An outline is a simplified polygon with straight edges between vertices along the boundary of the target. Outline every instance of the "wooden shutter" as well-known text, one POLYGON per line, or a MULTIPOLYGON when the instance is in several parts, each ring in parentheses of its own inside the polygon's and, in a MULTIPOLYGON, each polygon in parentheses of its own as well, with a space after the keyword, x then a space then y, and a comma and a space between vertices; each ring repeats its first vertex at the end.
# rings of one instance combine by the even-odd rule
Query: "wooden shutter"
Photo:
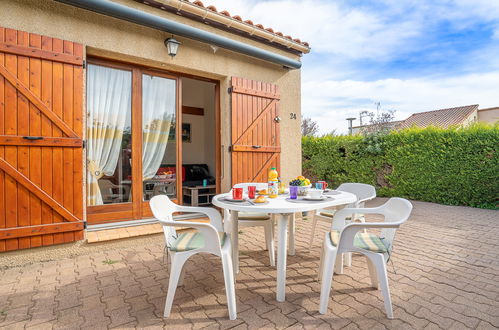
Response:
POLYGON ((6 251, 74 241, 83 239, 82 148, 83 48, 81 44, 0 27, 0 251, 6 251))
POLYGON ((277 167, 280 171, 280 147, 279 114, 279 96, 278 87, 272 84, 246 79, 233 77, 231 90, 232 96, 232 184, 247 182, 266 182, 269 167, 277 167))

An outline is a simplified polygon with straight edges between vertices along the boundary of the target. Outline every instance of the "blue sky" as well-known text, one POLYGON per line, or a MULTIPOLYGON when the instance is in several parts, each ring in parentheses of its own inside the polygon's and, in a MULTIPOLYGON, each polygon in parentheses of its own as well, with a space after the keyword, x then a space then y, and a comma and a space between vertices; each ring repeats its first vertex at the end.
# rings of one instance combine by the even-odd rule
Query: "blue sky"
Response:
POLYGON ((375 102, 381 102, 382 109, 394 109, 397 119, 404 119, 412 113, 462 105, 479 104, 481 108, 499 106, 499 0, 308 0, 205 0, 205 5, 213 4, 220 10, 227 10, 233 15, 238 14, 244 19, 250 19, 255 22, 309 42, 313 51, 302 58, 302 114, 317 121, 323 134, 335 130, 341 133, 346 133, 346 117, 358 117, 359 112, 364 110, 375 111, 375 102))

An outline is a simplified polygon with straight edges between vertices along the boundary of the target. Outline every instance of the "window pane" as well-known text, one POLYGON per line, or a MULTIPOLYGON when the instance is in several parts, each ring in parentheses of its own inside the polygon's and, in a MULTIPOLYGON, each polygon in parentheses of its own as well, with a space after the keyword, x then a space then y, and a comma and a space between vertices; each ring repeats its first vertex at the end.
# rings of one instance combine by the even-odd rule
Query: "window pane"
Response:
POLYGON ((165 194, 172 198, 176 198, 176 154, 175 131, 176 109, 176 80, 143 74, 142 79, 142 90, 143 146, 142 150, 143 172, 143 193, 145 201, 149 200, 154 196, 160 194, 165 194))
POLYGON ((87 202, 88 206, 128 202, 132 200, 130 195, 132 174, 131 169, 131 72, 107 67, 89 64, 87 70, 87 194, 87 202))

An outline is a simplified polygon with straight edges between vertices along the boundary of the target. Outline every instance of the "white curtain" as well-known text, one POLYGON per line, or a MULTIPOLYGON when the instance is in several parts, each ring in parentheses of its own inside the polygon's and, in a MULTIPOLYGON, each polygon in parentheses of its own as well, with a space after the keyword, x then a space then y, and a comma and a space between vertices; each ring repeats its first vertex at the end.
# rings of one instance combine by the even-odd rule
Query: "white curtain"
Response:
POLYGON ((161 164, 167 146, 171 123, 175 121, 176 105, 176 80, 153 76, 143 75, 142 93, 143 133, 143 146, 142 150, 143 170, 143 179, 146 180, 155 176, 161 164))
POLYGON ((131 72, 94 65, 88 65, 87 72, 87 138, 88 142, 87 149, 87 199, 88 205, 103 205, 102 196, 98 185, 98 181, 103 175, 110 176, 114 174, 119 157, 125 125, 130 126, 131 106, 131 72))

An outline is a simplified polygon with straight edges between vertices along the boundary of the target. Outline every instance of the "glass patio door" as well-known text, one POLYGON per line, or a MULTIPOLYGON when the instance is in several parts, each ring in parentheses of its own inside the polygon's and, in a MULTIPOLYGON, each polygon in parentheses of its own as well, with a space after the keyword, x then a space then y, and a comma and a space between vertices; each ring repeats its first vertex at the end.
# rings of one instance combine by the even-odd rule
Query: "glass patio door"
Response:
POLYGON ((132 176, 131 165, 131 120, 132 72, 114 68, 89 64, 87 70, 87 188, 87 206, 96 206, 108 204, 127 203, 131 202, 131 196, 130 192, 132 176))
POLYGON ((181 156, 179 151, 181 140, 176 137, 178 133, 176 127, 180 119, 178 93, 178 81, 177 77, 122 64, 98 60, 91 60, 87 69, 87 220, 90 224, 95 223, 140 219, 152 216, 148 203, 153 196, 159 194, 166 194, 173 200, 178 199, 181 181, 177 182, 177 169, 180 168, 181 156))
POLYGON ((142 74, 142 169, 143 191, 143 200, 148 201, 154 196, 160 194, 166 194, 172 199, 176 198, 177 194, 176 169, 176 151, 177 149, 175 135, 176 113, 176 80, 147 74, 142 74))

